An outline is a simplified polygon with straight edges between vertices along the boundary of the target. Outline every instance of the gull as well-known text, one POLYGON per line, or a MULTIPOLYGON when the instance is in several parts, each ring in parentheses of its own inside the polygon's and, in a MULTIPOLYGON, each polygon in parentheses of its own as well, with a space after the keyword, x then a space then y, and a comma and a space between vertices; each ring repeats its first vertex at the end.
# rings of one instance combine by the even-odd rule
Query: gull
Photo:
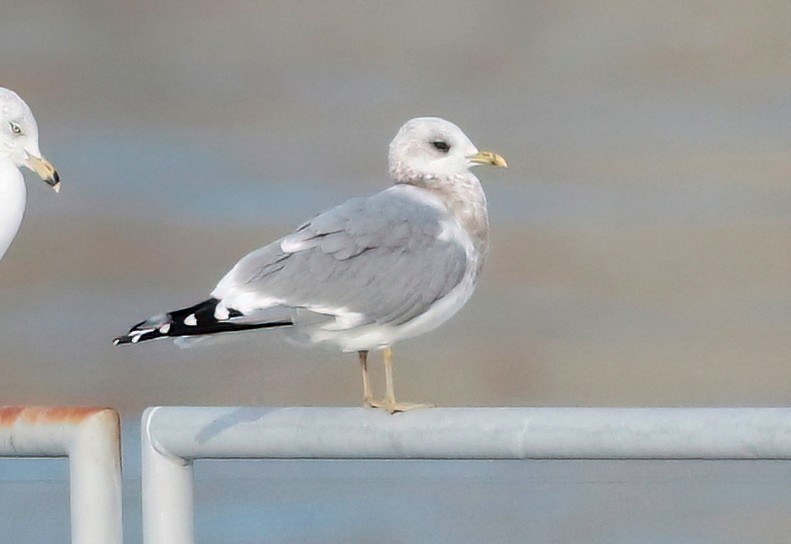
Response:
POLYGON ((0 87, 0 260, 2 258, 14 239, 21 224, 26 206, 26 188, 20 167, 24 166, 34 171, 58 193, 60 187, 58 173, 52 164, 43 157, 39 149, 37 124, 30 108, 14 91, 0 87))
POLYGON ((353 198, 306 221, 293 232, 243 257, 219 282, 208 299, 189 307, 157 315, 135 325, 127 334, 114 339, 115 346, 168 337, 189 341, 212 334, 272 328, 284 328, 292 339, 302 343, 328 345, 346 352, 357 352, 362 374, 364 404, 394 413, 425 405, 396 402, 393 383, 393 346, 396 342, 434 330, 459 311, 473 294, 487 253, 489 228, 485 195, 479 179, 469 170, 476 165, 507 166, 500 154, 478 150, 457 125, 437 117, 412 118, 400 129, 389 147, 389 169, 394 185, 372 196, 353 198), (374 399, 368 373, 367 357, 370 350, 383 351, 386 393, 382 400, 374 399))

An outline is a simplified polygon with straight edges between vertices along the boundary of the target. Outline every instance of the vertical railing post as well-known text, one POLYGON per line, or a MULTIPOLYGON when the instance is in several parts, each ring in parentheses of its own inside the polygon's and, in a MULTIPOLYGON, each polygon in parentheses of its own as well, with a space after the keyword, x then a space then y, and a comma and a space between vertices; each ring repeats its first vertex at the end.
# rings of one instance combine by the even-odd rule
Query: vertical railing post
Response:
POLYGON ((113 410, 102 410, 83 421, 76 429, 69 451, 71 520, 72 543, 93 543, 97 544, 122 543, 122 496, 120 440, 120 423, 118 414, 113 410))
POLYGON ((150 432, 150 421, 157 408, 148 408, 143 414, 141 430, 142 456, 142 487, 144 543, 149 544, 194 544, 193 474, 193 462, 158 451, 156 443, 150 432))
POLYGON ((123 544, 122 519, 122 487, 120 441, 120 418, 115 410, 107 408, 79 407, 13 407, 0 407, 0 457, 69 457, 70 503, 72 544, 123 544))

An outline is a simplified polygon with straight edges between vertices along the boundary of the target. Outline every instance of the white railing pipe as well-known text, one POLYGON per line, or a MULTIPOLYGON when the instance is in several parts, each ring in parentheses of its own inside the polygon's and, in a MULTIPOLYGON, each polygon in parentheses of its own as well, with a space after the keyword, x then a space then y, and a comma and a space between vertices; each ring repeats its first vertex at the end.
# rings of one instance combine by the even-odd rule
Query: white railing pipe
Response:
POLYGON ((120 435, 120 420, 117 411, 107 408, 73 407, 0 407, 0 457, 68 457, 70 473, 71 544, 122 544, 122 513, 120 435))
POLYGON ((656 408, 634 409, 588 408, 436 408, 391 415, 383 411, 366 408, 328 408, 160 407, 146 409, 142 419, 144 544, 193 544, 193 523, 192 460, 203 458, 328 459, 791 459, 791 408, 656 408))

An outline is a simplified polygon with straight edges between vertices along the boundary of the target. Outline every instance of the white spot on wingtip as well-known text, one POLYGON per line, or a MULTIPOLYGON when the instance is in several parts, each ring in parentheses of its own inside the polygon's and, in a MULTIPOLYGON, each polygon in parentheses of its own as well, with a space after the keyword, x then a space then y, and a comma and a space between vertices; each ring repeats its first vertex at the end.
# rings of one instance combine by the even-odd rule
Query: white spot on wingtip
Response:
POLYGON ((131 343, 137 343, 140 339, 140 335, 136 335, 131 338, 131 343))
POLYGON ((219 321, 223 321, 228 319, 230 314, 228 310, 225 306, 220 303, 218 303, 215 308, 214 317, 219 321))
POLYGON ((171 323, 165 323, 158 329, 160 334, 166 334, 170 331, 171 327, 171 323))
POLYGON ((184 324, 187 326, 196 326, 197 324, 197 319, 194 313, 187 316, 184 320, 184 324))

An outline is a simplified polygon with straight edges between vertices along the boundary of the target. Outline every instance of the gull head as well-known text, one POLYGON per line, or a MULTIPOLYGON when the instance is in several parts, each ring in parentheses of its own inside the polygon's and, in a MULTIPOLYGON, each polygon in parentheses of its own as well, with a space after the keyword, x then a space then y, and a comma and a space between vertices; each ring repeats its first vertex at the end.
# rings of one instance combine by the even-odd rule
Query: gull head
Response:
POLYGON ((424 183, 430 180, 449 180, 468 175, 471 167, 479 165, 488 165, 500 167, 507 167, 506 161, 498 154, 486 151, 479 151, 458 126, 441 118, 431 117, 414 118, 403 125, 389 146, 389 171, 396 183, 424 183))
POLYGON ((24 166, 35 172, 57 192, 60 188, 58 174, 54 166, 42 156, 38 141, 38 129, 36 121, 29 106, 13 91, 0 87, 0 157, 8 157, 16 166, 24 166))

